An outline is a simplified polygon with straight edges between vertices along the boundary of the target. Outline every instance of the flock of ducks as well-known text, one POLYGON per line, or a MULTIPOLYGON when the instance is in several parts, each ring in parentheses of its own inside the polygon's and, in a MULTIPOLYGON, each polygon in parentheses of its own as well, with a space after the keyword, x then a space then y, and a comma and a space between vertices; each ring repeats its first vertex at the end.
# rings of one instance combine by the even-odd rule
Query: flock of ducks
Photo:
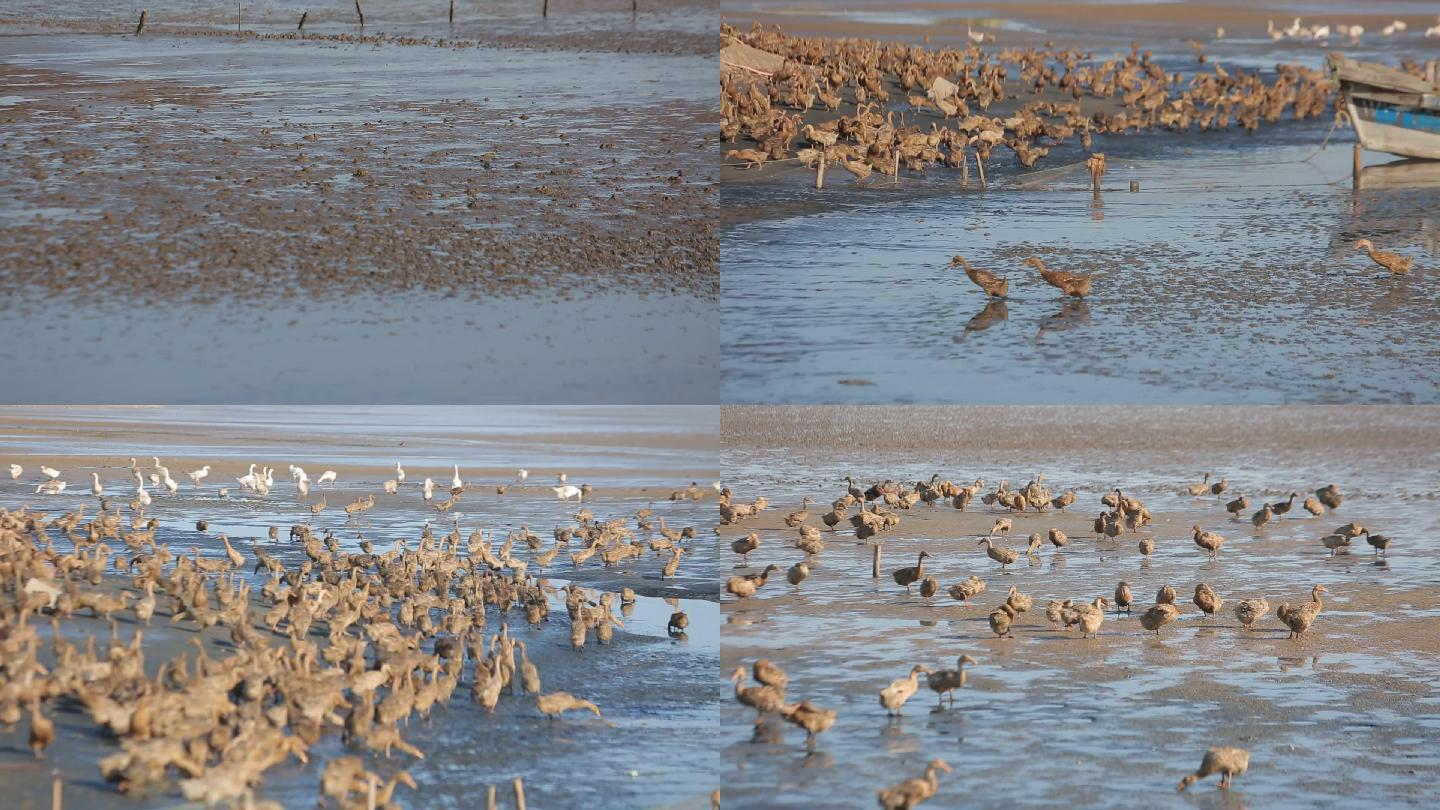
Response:
MULTIPOLYGON (((799 510, 786 514, 783 524, 799 535, 792 542, 809 560, 825 551, 825 532, 834 537, 843 522, 855 528, 855 536, 865 541, 899 525, 904 512, 920 507, 966 509, 976 502, 1004 513, 978 542, 989 559, 1000 566, 1001 573, 1024 556, 1034 561, 1047 542, 1060 554, 1073 540, 1058 528, 1031 533, 1024 552, 1001 545, 1019 514, 1061 512, 1077 503, 1075 491, 1053 492, 1040 474, 1017 490, 1004 481, 990 491, 982 478, 966 484, 946 480, 938 474, 907 484, 889 480, 862 486, 846 477, 846 493, 830 502, 828 511, 812 510, 808 495, 799 510)), ((1138 605, 1130 582, 1120 581, 1112 593, 1081 599, 1051 599, 1044 612, 1052 628, 1079 629, 1081 638, 1097 638, 1111 610, 1137 616, 1141 629, 1157 636, 1182 615, 1175 588, 1166 583, 1158 591, 1153 605, 1138 605)), ((817 736, 833 726, 839 714, 806 700, 791 702, 787 695, 789 680, 775 663, 765 660, 754 663, 755 685, 746 685, 744 668, 733 671, 736 701, 755 710, 757 723, 770 712, 806 729, 806 750, 813 750, 817 736)), ((952 669, 919 664, 878 691, 879 702, 887 715, 899 715, 909 700, 925 685, 936 694, 940 711, 966 683, 966 666, 978 663, 969 654, 961 654, 952 669)), ((1283 601, 1272 614, 1268 598, 1259 596, 1228 601, 1242 633, 1253 632, 1257 623, 1271 615, 1297 640, 1311 631, 1324 608, 1325 585, 1314 584, 1307 600, 1283 601)), ((988 590, 986 581, 974 575, 947 588, 925 566, 934 554, 928 548, 917 553, 914 564, 890 570, 890 578, 909 595, 928 600, 943 591, 965 606, 988 590)), ((1105 509, 1093 520, 1097 541, 1117 542, 1123 534, 1137 535, 1154 517, 1143 502, 1117 488, 1100 496, 1105 509)), ((950 769, 937 759, 924 774, 878 792, 882 807, 910 807, 934 794, 939 772, 950 769)), ((1013 639, 1016 620, 1035 606, 1035 598, 1011 584, 1003 600, 989 612, 989 628, 997 639, 1013 639)), ((1220 746, 1207 752, 1201 768, 1180 783, 1181 790, 1207 775, 1222 774, 1222 787, 1248 768, 1248 751, 1220 746)), ((1391 540, 1352 522, 1335 529, 1322 540, 1332 554, 1355 537, 1365 536, 1379 555, 1387 549, 1391 540)), ((730 576, 725 589, 738 599, 754 598, 780 566, 771 563, 758 575, 730 576)), ((721 524, 740 524, 770 507, 765 497, 738 504, 726 489, 721 524)), ((1228 600, 1209 583, 1197 582, 1191 600, 1206 621, 1223 613, 1228 600)), ((1313 518, 1340 507, 1345 497, 1334 484, 1317 489, 1299 505, 1313 518)), ((1300 494, 1294 491, 1284 500, 1263 504, 1250 518, 1256 533, 1295 508, 1300 494)), ((1179 493, 1196 498, 1214 498, 1229 492, 1229 481, 1206 472, 1200 482, 1184 486, 1179 493)), ((1191 527, 1191 541, 1212 559, 1218 558, 1226 538, 1197 524, 1191 527)), ((731 544, 747 566, 750 555, 762 549, 760 534, 752 531, 731 544)), ((1239 520, 1250 502, 1243 495, 1225 504, 1232 520, 1239 520)), ((1139 549, 1146 555, 1155 552, 1155 538, 1142 536, 1139 549)), ((786 576, 791 585, 799 589, 806 576, 786 576)), ((876 546, 876 576, 880 557, 876 546)))
MULTIPOLYGON (((769 161, 794 159, 811 168, 835 163, 860 179, 939 166, 961 169, 966 184, 972 161, 983 185, 986 165, 995 149, 1004 146, 1027 168, 1073 137, 1089 152, 1093 136, 1151 130, 1226 130, 1234 122, 1251 132, 1288 114, 1299 120, 1317 117, 1326 110, 1333 91, 1324 72, 1292 65, 1277 65, 1274 81, 1266 82, 1258 73, 1214 65, 1187 78, 1167 71, 1138 48, 1103 61, 1077 49, 1008 48, 988 52, 976 44, 935 49, 906 43, 791 36, 756 24, 747 36, 722 23, 722 40, 742 43, 784 57, 784 66, 773 72, 721 71, 721 136, 736 145, 725 157, 755 168, 769 161), (1023 103, 1006 116, 986 115, 991 106, 1012 99, 1023 103), (909 115, 890 106, 896 98, 909 104, 909 115)), ((1086 164, 1095 177, 1098 163, 1093 156, 1086 164)))
MULTIPOLYGON (((442 537, 426 522, 418 537, 381 550, 359 535, 359 552, 344 551, 331 529, 319 536, 307 521, 291 526, 290 542, 302 555, 291 565, 257 541, 246 554, 220 534, 223 553, 210 557, 197 545, 178 551, 157 540, 162 523, 141 499, 114 505, 97 487, 100 509, 89 515, 88 503, 53 517, 26 507, 0 510, 0 726, 12 726, 29 716, 31 749, 40 758, 55 738, 54 707, 66 702, 79 706, 117 749, 98 763, 100 777, 124 791, 140 793, 177 783, 187 801, 279 807, 253 798, 265 772, 294 758, 302 763, 320 738, 335 733, 353 750, 425 757, 403 734, 411 717, 427 718, 461 689, 488 714, 503 701, 531 701, 535 712, 553 720, 572 710, 602 715, 597 704, 566 691, 542 691, 542 675, 516 626, 540 627, 551 620, 551 597, 563 597, 572 651, 610 643, 637 601, 632 589, 600 593, 573 583, 557 589, 538 576, 567 547, 575 567, 596 556, 606 565, 669 551, 676 562, 695 531, 665 529, 652 508, 603 520, 584 507, 569 525, 555 527, 553 547, 523 526, 497 546, 478 527, 464 540, 458 522, 442 537), (182 653, 156 665, 145 641, 155 620, 174 626, 229 637, 221 655, 197 633, 192 654, 182 653), (93 634, 79 646, 63 628, 85 614, 110 624, 110 643, 100 650, 93 634), (134 624, 129 641, 121 637, 120 621, 134 624)), ((321 802, 349 808, 394 806, 393 792, 416 782, 402 769, 385 777, 367 770, 360 756, 329 758, 320 780, 321 802)), ((261 493, 273 486, 273 469, 252 465, 238 485, 261 493)), ((174 481, 157 458, 148 471, 131 461, 139 492, 147 480, 174 481)), ((670 634, 683 640, 689 617, 671 598, 670 634)), ((573 672, 545 677, 584 685, 589 667, 577 657, 573 672)), ((693 484, 671 498, 700 500, 708 491, 693 484)), ((189 474, 196 488, 211 473, 208 465, 189 474)), ((60 481, 61 471, 44 467, 48 481, 60 481)), ((270 543, 280 543, 279 528, 270 528, 270 543)), ((316 482, 335 483, 329 470, 316 482)))

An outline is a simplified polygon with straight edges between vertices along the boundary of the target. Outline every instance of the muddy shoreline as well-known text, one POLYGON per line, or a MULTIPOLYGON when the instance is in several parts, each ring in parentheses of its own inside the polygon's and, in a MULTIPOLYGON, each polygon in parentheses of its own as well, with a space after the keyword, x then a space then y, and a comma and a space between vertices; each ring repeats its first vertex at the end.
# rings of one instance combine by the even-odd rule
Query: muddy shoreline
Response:
POLYGON ((788 670, 790 701, 806 698, 841 714, 808 757, 801 733, 776 719, 752 727, 754 712, 731 702, 723 711, 727 792, 742 803, 776 795, 776 806, 804 806, 868 792, 922 772, 926 760, 942 756, 955 768, 933 801, 1032 806, 1157 806, 1372 802, 1418 807, 1430 798, 1440 761, 1427 752, 1440 738, 1440 698, 1428 673, 1440 654, 1440 603, 1432 591, 1440 559, 1422 539, 1440 527, 1433 471, 1440 455, 1433 408, 764 408, 726 407, 722 415, 726 476, 741 503, 764 494, 771 508, 721 532, 726 541, 757 531, 762 541, 746 570, 732 554, 726 575, 802 559, 783 520, 805 494, 816 499, 809 522, 820 528, 826 551, 809 558, 810 577, 795 589, 778 577, 751 599, 723 599, 722 672, 765 656, 788 670), (817 519, 853 474, 862 488, 875 480, 924 481, 935 471, 958 483, 984 477, 989 492, 1005 477, 1015 489, 1040 472, 1053 492, 1074 488, 1078 501, 1067 511, 1011 513, 975 501, 963 513, 946 505, 898 510, 900 525, 863 544, 846 524, 832 534, 817 519), (953 709, 939 710, 924 684, 899 717, 887 720, 875 693, 917 663, 952 669, 961 652, 977 659, 953 709), (1121 578, 1134 589, 1135 612, 1107 612, 1097 640, 1051 627, 1044 615, 1047 600, 1109 598, 1121 578), (1209 746, 1226 744, 1252 749, 1251 770, 1226 793, 1207 782, 1178 795, 1173 786, 1209 746), (1102 493, 1117 486, 1146 503, 1155 522, 1111 540, 1097 540, 1092 525, 1102 493), (1248 519, 1257 506, 1333 482, 1349 495, 1340 508, 1315 518, 1299 508, 1256 531, 1248 519), (1027 535, 1058 527, 1071 539, 1062 550, 1045 542, 1034 560, 1022 556, 1005 571, 977 545, 1000 517, 1015 522, 998 542, 1023 553, 1027 535), (1326 584, 1325 608, 1309 633, 1294 641, 1272 614, 1280 601, 1304 602, 1316 583, 1326 584), (1385 559, 1361 541, 1331 558, 1319 537, 1350 520, 1396 537, 1385 559), (1156 639, 1137 620, 1164 583, 1176 587, 1181 617, 1156 639), (996 639, 987 618, 1013 584, 1036 601, 1014 624, 1014 639, 996 639), (932 600, 904 592, 889 572, 914 563, 922 548, 942 589, 932 600), (1245 634, 1230 611, 1237 600, 1264 595, 1271 613, 1245 634), (1190 599, 1202 580, 1227 600, 1217 616, 1206 618, 1190 599), (1193 543, 1189 529, 1196 523, 1227 538, 1215 561, 1193 543), (1183 490, 1207 471, 1228 480, 1227 492, 1195 498, 1183 490), (988 588, 965 607, 944 590, 973 574, 988 588), (1353 754, 1344 773, 1334 773, 1325 753, 1340 745, 1353 754), (1233 521, 1223 504, 1241 493, 1256 505, 1233 521), (1025 780, 986 778, 1019 761, 1027 763, 1025 780), (883 543, 881 578, 871 579, 871 548, 883 543), (1140 536, 1156 542, 1148 557, 1137 548, 1140 536))

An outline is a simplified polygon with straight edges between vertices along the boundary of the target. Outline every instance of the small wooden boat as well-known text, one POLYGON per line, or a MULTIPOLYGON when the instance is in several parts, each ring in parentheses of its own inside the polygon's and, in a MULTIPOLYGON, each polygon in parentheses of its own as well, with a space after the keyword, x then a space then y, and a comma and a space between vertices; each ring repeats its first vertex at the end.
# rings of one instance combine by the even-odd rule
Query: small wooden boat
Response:
POLYGON ((1436 75, 1436 62, 1427 62, 1427 78, 1420 78, 1387 66, 1356 61, 1337 52, 1328 56, 1332 74, 1339 83, 1341 95, 1361 144, 1365 149, 1413 158, 1440 160, 1440 87, 1436 75))

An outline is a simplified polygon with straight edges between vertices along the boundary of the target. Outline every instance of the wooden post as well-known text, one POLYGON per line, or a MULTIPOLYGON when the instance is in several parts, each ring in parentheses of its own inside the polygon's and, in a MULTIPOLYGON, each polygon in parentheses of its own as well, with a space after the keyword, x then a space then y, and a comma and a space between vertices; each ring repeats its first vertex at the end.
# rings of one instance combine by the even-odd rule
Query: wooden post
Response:
POLYGON ((142 33, 146 23, 148 14, 148 11, 142 10, 140 14, 138 24, 135 33, 137 37, 142 33))
POLYGON ((894 162, 894 182, 898 184, 900 165, 900 153, 897 146, 895 153, 894 162))
POLYGON ((53 780, 52 789, 52 810, 62 810, 62 781, 60 777, 58 769, 52 771, 53 780))
POLYGON ((453 25, 455 18, 455 0, 450 0, 449 9, 449 22, 453 25))
POLYGON ((355 7, 356 9, 360 27, 364 28, 365 22, 362 6, 361 5, 360 0, 355 0, 355 7))
POLYGON ((517 810, 525 810, 526 806, 523 783, 523 779, 517 776, 513 781, 517 810))
POLYGON ((542 17, 548 17, 548 0, 543 0, 542 9, 542 17))
POLYGON ((241 33, 242 5, 241 0, 237 0, 237 33, 241 33))
POLYGON ((1363 149, 1358 140, 1353 147, 1353 159, 1352 182, 1354 188, 1358 189, 1360 184, 1360 177, 1363 161, 1363 149))
POLYGON ((962 145, 960 154, 961 162, 961 174, 962 188, 968 188, 969 176, 969 171, 968 152, 962 145))
POLYGON ((302 12, 302 16, 297 27, 297 30, 303 30, 304 25, 308 17, 308 11, 304 11, 306 12, 302 12))
POLYGON ((1131 180, 1129 184, 1129 189, 1132 193, 1140 191, 1140 182, 1136 180, 1131 180))
POLYGON ((371 775, 368 780, 367 810, 376 810, 376 803, 377 799, 376 794, 376 783, 377 777, 371 775))
POLYGON ((487 810, 497 810, 497 793, 495 784, 492 784, 488 786, 486 806, 487 810))
POLYGON ((817 173, 815 188, 822 191, 824 183, 824 178, 827 160, 826 153, 822 152, 817 173))
POLYGON ((975 156, 977 171, 981 183, 982 189, 987 189, 988 187, 979 151, 977 149, 975 156))
POLYGON ((877 543, 873 546, 872 567, 872 578, 879 578, 880 574, 881 558, 882 557, 881 544, 877 543))

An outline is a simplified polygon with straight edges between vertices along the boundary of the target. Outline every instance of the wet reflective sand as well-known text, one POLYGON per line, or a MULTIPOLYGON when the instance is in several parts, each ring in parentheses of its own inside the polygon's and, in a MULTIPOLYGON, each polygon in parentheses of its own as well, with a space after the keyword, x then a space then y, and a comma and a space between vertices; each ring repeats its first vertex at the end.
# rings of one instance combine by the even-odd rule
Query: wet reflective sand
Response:
POLYGON ((801 731, 774 718, 756 731, 753 712, 731 701, 722 708, 726 791, 740 803, 801 807, 870 796, 875 789, 921 773, 927 760, 942 756, 956 771, 943 777, 934 804, 1121 807, 1320 806, 1338 801, 1393 806, 1429 804, 1440 764, 1431 751, 1440 739, 1440 703, 1433 689, 1440 611, 1433 589, 1440 563, 1425 539, 1440 528, 1434 472, 1440 452, 1434 409, 1338 408, 799 408, 726 408, 723 418, 726 477, 740 502, 766 495, 772 506, 759 517, 722 530, 726 541, 755 530, 763 539, 749 570, 802 559, 782 518, 810 494, 812 525, 853 474, 862 487, 886 478, 909 483, 936 473, 962 484, 983 476, 990 491, 1005 477, 1016 489, 1040 472, 1053 492, 1074 487, 1079 499, 1065 514, 1008 514, 975 501, 963 514, 948 506, 901 511, 901 525, 883 534, 882 578, 871 579, 871 550, 848 529, 824 533, 827 550, 810 560, 811 576, 795 590, 778 577, 748 601, 725 597, 721 672, 766 656, 789 671, 789 696, 839 710, 839 720, 807 757, 801 731), (1127 579, 1142 610, 1164 583, 1177 589, 1182 616, 1157 639, 1140 628, 1137 614, 1109 613, 1096 641, 1049 627, 1043 614, 1048 599, 1110 597, 1118 580, 1127 579), (922 686, 898 720, 888 720, 876 694, 916 663, 951 669, 962 652, 979 660, 952 709, 936 710, 935 695, 922 686), (1341 508, 1318 518, 1296 509, 1259 531, 1228 516, 1222 504, 1242 492, 1257 506, 1333 482, 1347 495, 1341 508), (1252 750, 1251 770, 1228 792, 1216 792, 1213 779, 1177 796, 1173 787, 1210 746, 1226 743, 1252 750), (1102 493, 1117 486, 1146 503, 1156 522, 1139 533, 1097 543, 1091 527, 1102 493), (1003 545, 1023 551, 1028 533, 1061 527, 1072 543, 1058 552, 1047 542, 1034 562, 1023 557, 1004 574, 976 543, 1002 515, 1016 523, 1003 545), (1309 634, 1294 642, 1272 613, 1281 601, 1305 601, 1313 584, 1326 584, 1325 607, 1309 634), (1361 541, 1332 559, 1318 538, 1350 520, 1396 538, 1385 561, 1361 541), (1014 639, 996 640, 986 619, 1014 583, 1037 603, 1014 626, 1014 639), (889 572, 913 564, 923 548, 942 591, 930 602, 895 585, 889 572), (1266 595, 1272 612, 1245 635, 1230 612, 1235 599, 1266 595), (1206 619, 1189 599, 1202 580, 1227 600, 1219 615, 1206 619), (1180 494, 1207 471, 1227 477, 1230 489, 1220 497, 1180 494), (944 590, 973 573, 989 588, 965 608, 944 590), (1213 562, 1189 537, 1194 522, 1227 538, 1213 562), (1141 535, 1157 541, 1149 558, 1136 549, 1141 535))

